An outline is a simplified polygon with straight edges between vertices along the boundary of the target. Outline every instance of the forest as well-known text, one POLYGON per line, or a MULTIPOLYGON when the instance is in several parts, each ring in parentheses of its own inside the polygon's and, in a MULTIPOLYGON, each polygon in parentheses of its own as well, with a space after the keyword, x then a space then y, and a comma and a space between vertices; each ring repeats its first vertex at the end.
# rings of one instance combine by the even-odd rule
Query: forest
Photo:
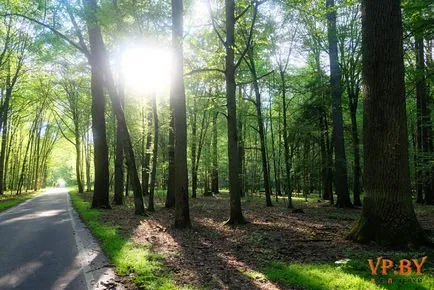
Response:
MULTIPOLYGON (((0 0, 0 211, 12 208, 0 215, 0 265, 17 265, 0 269, 0 289, 428 289, 434 289, 434 4, 432 0, 310 0, 0 0), (52 277, 36 288, 28 279, 40 275, 42 265, 29 272, 15 270, 32 262, 9 255, 35 245, 42 245, 34 260, 50 267, 43 253, 56 249, 63 239, 76 231, 73 212, 77 212, 106 255, 114 278, 103 283, 95 273, 90 280, 85 267, 70 279, 71 272, 46 271, 52 277), (72 228, 46 234, 65 219, 72 219, 72 228), (33 234, 36 224, 48 226, 45 234, 33 234), (82 287, 78 279, 100 281, 82 287)), ((73 255, 79 256, 83 243, 72 237, 73 255)))

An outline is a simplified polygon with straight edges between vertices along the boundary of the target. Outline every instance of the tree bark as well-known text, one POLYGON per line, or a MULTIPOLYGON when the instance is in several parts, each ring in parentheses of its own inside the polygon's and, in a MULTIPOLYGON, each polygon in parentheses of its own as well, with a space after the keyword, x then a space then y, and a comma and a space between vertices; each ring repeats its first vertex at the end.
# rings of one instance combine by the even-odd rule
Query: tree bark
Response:
POLYGON ((282 69, 280 72, 281 84, 282 103, 283 111, 283 135, 284 147, 285 165, 286 185, 286 189, 288 197, 288 208, 293 208, 292 199, 291 177, 290 174, 291 166, 290 162, 289 145, 288 135, 287 114, 286 90, 286 84, 285 75, 282 69))
POLYGON ((383 245, 406 246, 410 243, 422 243, 427 241, 422 229, 417 220, 412 203, 410 183, 408 153, 408 139, 405 96, 403 50, 403 35, 400 0, 362 0, 363 63, 364 95, 364 123, 363 134, 364 156, 364 183, 365 193, 362 212, 360 217, 348 238, 358 242, 366 242, 373 241, 383 245))
POLYGON ((424 196, 430 198, 429 197, 433 195, 433 189, 431 183, 431 167, 427 169, 427 164, 430 164, 430 160, 429 156, 432 151, 431 114, 429 107, 425 73, 425 61, 424 40, 420 37, 416 37, 415 43, 416 53, 416 90, 417 108, 416 112, 417 118, 417 163, 416 167, 417 171, 417 203, 425 203, 424 196))
POLYGON ((214 195, 219 193, 219 184, 218 163, 218 138, 217 140, 218 134, 218 126, 217 121, 218 113, 215 113, 213 117, 213 122, 212 143, 212 162, 211 183, 211 191, 214 195))
POLYGON ((170 99, 170 124, 169 128, 168 149, 168 172, 167 191, 165 205, 166 208, 173 208, 175 205, 175 200, 174 193, 175 195, 174 180, 175 176, 174 175, 175 171, 174 156, 174 129, 173 106, 173 102, 171 97, 170 99))
POLYGON ((336 23, 336 7, 333 0, 327 0, 326 5, 329 10, 327 17, 328 21, 328 36, 329 48, 330 70, 330 78, 333 118, 333 124, 335 155, 335 176, 336 192, 338 197, 336 202, 336 206, 345 208, 348 207, 352 207, 348 188, 347 171, 347 165, 346 160, 344 139, 343 124, 341 92, 341 75, 338 57, 338 45, 336 23))
POLYGON ((357 109, 355 108, 350 110, 352 130, 353 151, 354 159, 354 171, 353 175, 354 175, 353 193, 354 205, 357 206, 361 206, 360 193, 360 180, 361 176, 360 157, 359 141, 357 121, 356 117, 356 113, 357 109))
MULTIPOLYGON (((122 132, 122 128, 118 120, 116 123, 116 140, 114 172, 115 185, 114 186, 114 196, 113 203, 116 205, 123 205, 124 178, 124 154, 123 137, 124 133, 122 132)), ((124 106, 124 101, 125 99, 123 82, 124 84, 123 75, 120 78, 120 83, 118 92, 122 107, 124 106)))
POLYGON ((258 82, 258 78, 252 48, 249 48, 248 51, 249 66, 253 79, 253 84, 255 95, 255 103, 257 118, 258 130, 260 142, 261 157, 262 165, 262 169, 264 182, 264 186, 266 201, 266 206, 272 206, 271 195, 270 180, 270 176, 268 167, 265 138, 264 128, 264 124, 262 112, 262 103, 260 91, 258 82))
POLYGON ((192 198, 196 198, 197 196, 197 192, 196 194, 197 188, 197 156, 197 122, 196 101, 194 101, 192 122, 191 123, 191 152, 192 178, 192 198))
MULTIPOLYGON (((99 24, 96 18, 97 10, 97 4, 96 0, 84 0, 87 15, 86 19, 89 36, 89 41, 91 49, 90 63, 93 74, 96 78, 97 82, 94 83, 92 93, 96 93, 96 98, 98 102, 103 102, 104 98, 98 98, 99 95, 104 96, 103 85, 107 87, 112 103, 113 111, 122 128, 123 136, 123 143, 125 147, 125 155, 134 192, 135 214, 144 214, 144 208, 139 177, 138 177, 132 143, 128 130, 123 109, 119 97, 115 88, 107 53, 99 24)), ((98 197, 94 207, 110 207, 108 199, 108 165, 107 142, 103 149, 104 153, 97 152, 96 147, 94 151, 95 159, 97 155, 104 155, 103 161, 99 174, 104 175, 97 181, 97 170, 95 167, 95 183, 94 200, 97 193, 98 197), (104 178, 105 185, 101 182, 104 178), (101 188, 97 191, 97 185, 101 188)), ((98 137, 104 133, 105 140, 105 132, 99 132, 94 128, 94 137, 98 137)), ((98 103, 98 111, 103 111, 103 107, 98 103)))
POLYGON ((225 0, 226 22, 226 41, 225 45, 226 51, 226 63, 225 70, 226 88, 228 131, 228 148, 229 170, 229 181, 230 203, 230 217, 226 224, 231 225, 245 224, 246 222, 242 213, 240 192, 241 190, 241 185, 239 182, 239 156, 238 143, 237 122, 236 99, 235 67, 234 60, 235 32, 235 0, 225 0))
MULTIPOLYGON (((152 109, 148 112, 147 117, 147 130, 145 147, 143 152, 144 158, 142 155, 142 192, 143 196, 145 196, 149 194, 149 179, 151 168, 150 170, 151 151, 152 135, 151 130, 153 114, 152 109)), ((143 133, 145 131, 144 126, 144 122, 142 122, 143 129, 143 133)), ((142 108, 142 118, 144 118, 144 112, 142 108)), ((145 135, 143 134, 142 138, 144 139, 145 135)), ((143 145, 143 140, 142 142, 142 147, 143 145)))
POLYGON ((171 98, 173 102, 174 132, 174 160, 175 170, 174 174, 175 192, 175 228, 190 228, 191 224, 189 211, 188 188, 187 148, 187 131, 186 108, 183 61, 183 0, 172 0, 172 35, 173 57, 172 79, 171 90, 171 98))
POLYGON ((282 195, 281 194, 280 179, 280 170, 277 164, 276 163, 276 157, 275 140, 273 128, 272 105, 271 107, 272 101, 271 97, 270 96, 269 116, 270 120, 270 124, 271 144, 272 148, 271 148, 273 160, 274 178, 275 182, 276 192, 275 196, 276 198, 276 203, 278 200, 278 196, 282 195))
POLYGON ((152 162, 151 178, 150 183, 150 187, 148 203, 148 210, 151 211, 155 211, 154 198, 154 194, 156 183, 156 177, 157 165, 158 155, 159 125, 157 107, 156 96, 154 93, 152 100, 153 123, 154 127, 153 153, 152 162))

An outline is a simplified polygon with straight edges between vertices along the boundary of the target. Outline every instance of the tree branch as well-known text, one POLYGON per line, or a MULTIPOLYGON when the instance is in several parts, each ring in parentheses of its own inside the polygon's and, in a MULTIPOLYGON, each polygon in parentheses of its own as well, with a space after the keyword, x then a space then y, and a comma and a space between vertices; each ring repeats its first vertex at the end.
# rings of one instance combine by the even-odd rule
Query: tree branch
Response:
POLYGON ((0 16, 4 17, 11 16, 16 16, 21 17, 35 23, 44 27, 48 29, 71 45, 77 49, 81 52, 89 59, 90 55, 86 49, 82 47, 81 46, 70 39, 65 35, 51 26, 38 20, 28 16, 18 13, 7 13, 5 14, 0 14, 0 16))

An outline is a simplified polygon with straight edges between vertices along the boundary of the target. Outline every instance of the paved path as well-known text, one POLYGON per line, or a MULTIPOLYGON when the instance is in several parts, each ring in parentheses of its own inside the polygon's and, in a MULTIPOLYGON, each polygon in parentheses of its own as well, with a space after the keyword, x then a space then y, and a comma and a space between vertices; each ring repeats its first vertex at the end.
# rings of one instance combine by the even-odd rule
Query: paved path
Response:
POLYGON ((0 289, 41 290, 50 290, 71 289, 75 290, 100 289, 123 289, 114 282, 116 278, 107 260, 104 256, 96 242, 87 229, 79 219, 71 204, 68 193, 65 189, 52 189, 1 214, 0 215, 0 289), (103 285, 112 285, 107 288, 103 285))

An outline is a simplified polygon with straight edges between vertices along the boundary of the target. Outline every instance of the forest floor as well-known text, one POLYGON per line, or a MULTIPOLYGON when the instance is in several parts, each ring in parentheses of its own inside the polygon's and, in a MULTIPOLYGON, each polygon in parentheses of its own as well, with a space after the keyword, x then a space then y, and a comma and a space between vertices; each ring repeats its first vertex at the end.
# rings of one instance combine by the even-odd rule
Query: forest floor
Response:
MULTIPOLYGON (((244 226, 232 228, 223 224, 229 215, 229 201, 226 193, 215 196, 190 199, 190 210, 193 228, 189 230, 177 230, 172 227, 174 211, 163 208, 163 199, 157 197, 157 210, 148 217, 135 216, 132 209, 132 204, 129 200, 126 206, 120 206, 103 212, 101 218, 105 223, 114 224, 122 235, 131 239, 136 244, 145 245, 160 256, 164 268, 163 272, 171 277, 180 288, 185 286, 196 289, 262 289, 266 290, 283 289, 351 289, 331 286, 318 280, 333 278, 353 279, 355 274, 361 277, 356 281, 354 289, 378 289, 371 281, 372 277, 367 259, 376 259, 380 256, 393 259, 429 257, 423 268, 428 277, 422 285, 408 279, 408 287, 391 286, 384 282, 386 289, 430 289, 434 289, 433 266, 434 256, 432 250, 423 248, 404 251, 389 251, 371 244, 363 245, 353 243, 345 239, 361 209, 341 209, 330 206, 328 202, 319 200, 313 195, 306 200, 301 197, 294 197, 294 206, 303 209, 303 213, 294 213, 286 208, 285 198, 281 198, 271 207, 265 207, 265 199, 256 196, 245 199, 242 204, 245 217, 250 223, 244 226), (336 273, 336 268, 349 262, 349 268, 344 267, 345 273, 336 273), (304 268, 284 268, 288 265, 308 265, 304 268), (312 269, 310 265, 326 265, 324 269, 318 268, 312 269)), ((434 206, 417 206, 416 210, 420 223, 429 235, 434 239, 434 206)), ((83 193, 82 197, 87 200, 91 200, 91 193, 83 193)))

